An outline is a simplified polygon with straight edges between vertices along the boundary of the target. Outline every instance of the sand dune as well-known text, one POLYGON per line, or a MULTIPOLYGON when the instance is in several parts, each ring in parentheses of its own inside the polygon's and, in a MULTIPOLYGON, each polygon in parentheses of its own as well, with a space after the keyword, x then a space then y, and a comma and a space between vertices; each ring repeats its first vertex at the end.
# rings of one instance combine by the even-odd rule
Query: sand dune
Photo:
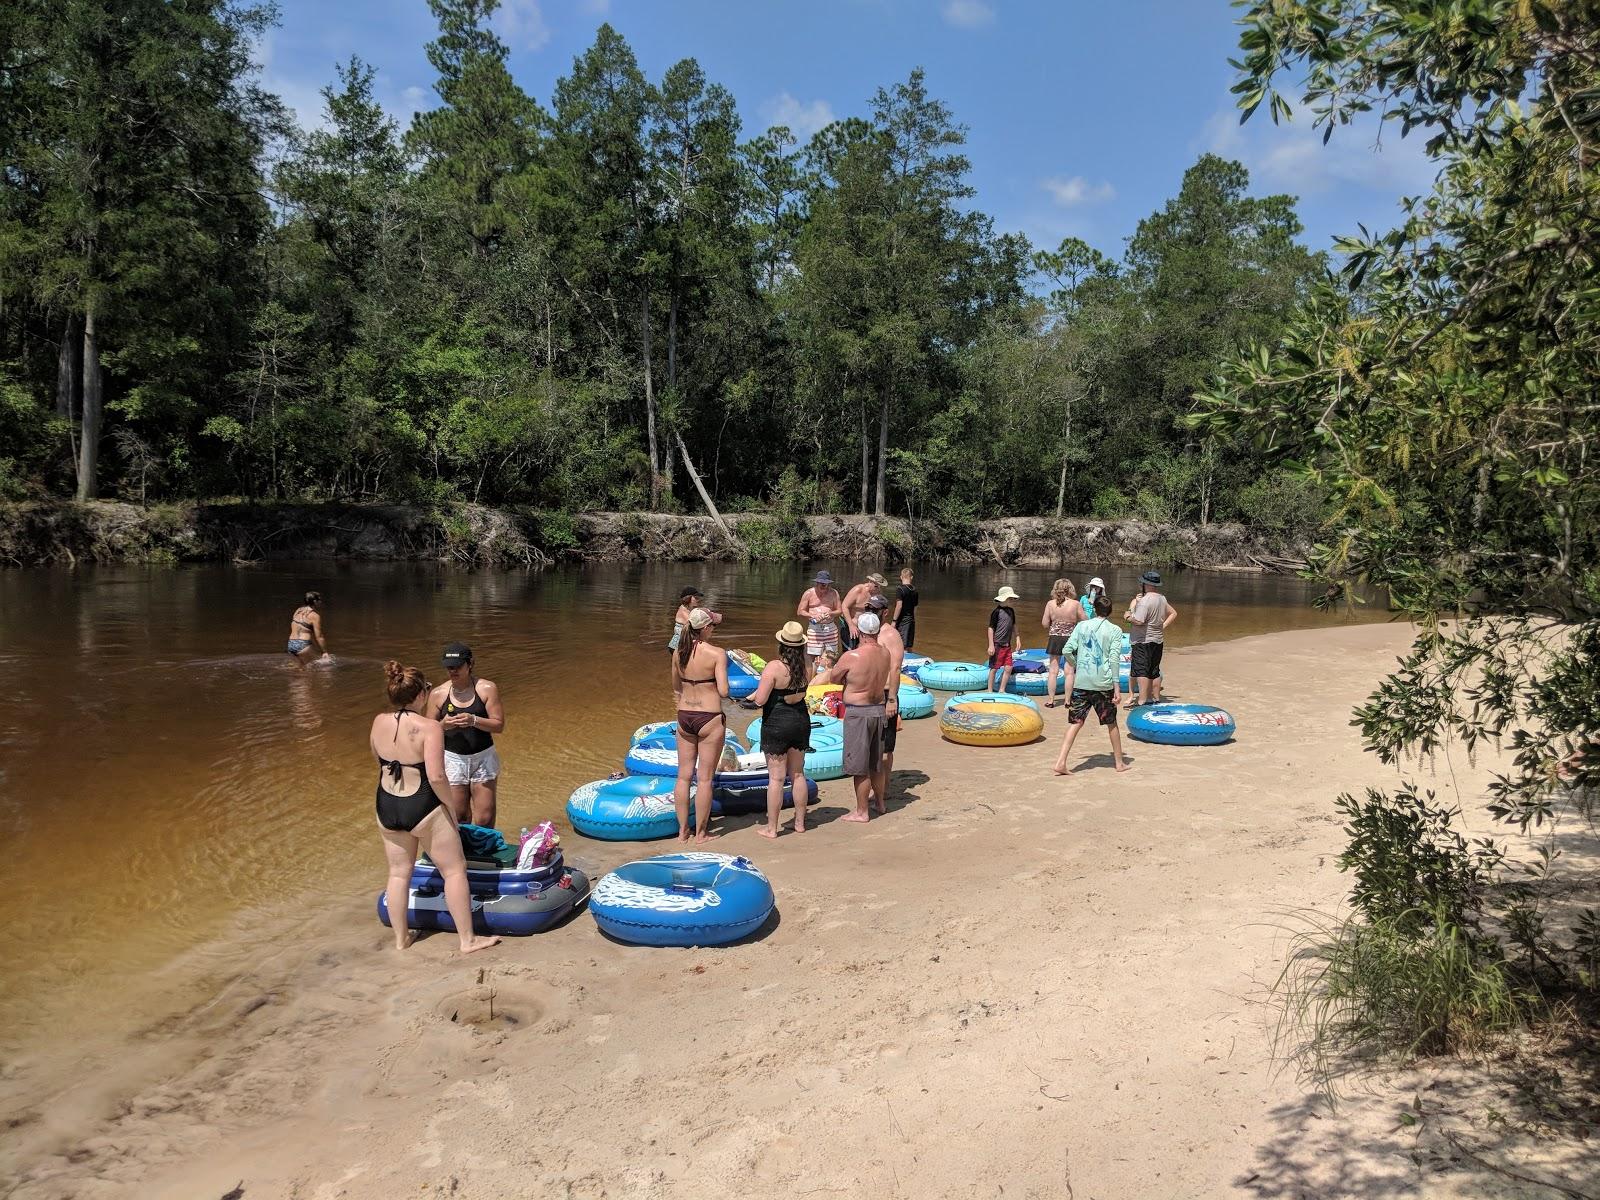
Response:
MULTIPOLYGON (((1136 770, 1115 776, 1095 725, 1079 739, 1081 769, 1063 781, 1049 775, 1065 714, 1048 713, 1046 741, 1017 750, 980 750, 941 743, 934 720, 907 725, 891 813, 863 828, 840 823, 849 785, 827 783, 812 832, 767 844, 741 821, 719 844, 757 859, 778 890, 779 920, 747 944, 704 950, 638 949, 606 941, 583 914, 557 931, 462 961, 439 936, 398 957, 365 902, 342 907, 203 1007, 111 1048, 86 1047, 88 1067, 66 1082, 60 1057, 6 1064, 3 1166, 15 1197, 502 1197, 1077 1197, 1550 1195, 1453 1156, 1394 1119, 1418 1088, 1448 1086, 1460 1100, 1456 1128, 1492 1159, 1494 1136, 1473 1124, 1473 1079, 1460 1069, 1394 1076, 1329 1114, 1287 1073, 1272 1072, 1263 986, 1279 968, 1283 911, 1334 904, 1345 888, 1333 865, 1342 838, 1330 802, 1338 792, 1393 777, 1360 749, 1348 715, 1408 640, 1402 626, 1364 626, 1258 637, 1174 652, 1169 670, 1183 698, 1224 704, 1239 718, 1240 739, 1224 748, 1131 747, 1136 770)), ((1594 1166, 1549 1146, 1517 1169, 1575 1187, 1594 1166)), ((574 842, 568 857, 596 871, 651 850, 574 842)))

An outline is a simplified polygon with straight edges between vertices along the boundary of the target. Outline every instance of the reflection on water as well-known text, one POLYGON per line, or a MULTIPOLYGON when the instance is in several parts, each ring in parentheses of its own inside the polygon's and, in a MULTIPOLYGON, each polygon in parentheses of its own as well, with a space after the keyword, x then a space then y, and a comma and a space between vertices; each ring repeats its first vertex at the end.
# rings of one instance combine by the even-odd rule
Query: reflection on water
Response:
MULTIPOLYGON (((680 587, 697 582, 726 617, 719 640, 765 654, 816 568, 826 566, 846 585, 876 567, 819 562, 808 565, 608 565, 534 573, 463 573, 413 565, 138 568, 0 572, 0 816, 7 834, 8 919, 0 928, 0 1014, 13 1036, 75 1019, 90 1022, 118 988, 252 910, 279 910, 304 895, 309 916, 319 895, 375 893, 382 881, 382 853, 371 826, 375 771, 364 742, 370 718, 383 704, 381 662, 392 656, 418 665, 437 683, 439 649, 458 637, 474 646, 482 674, 499 682, 508 715, 498 807, 503 830, 555 818, 575 785, 617 770, 631 730, 672 711, 665 645, 680 587), (300 669, 281 650, 285 620, 308 587, 322 590, 333 662, 300 669)), ((1307 585, 1290 578, 1186 573, 1166 590, 1182 617, 1169 633, 1168 677, 1181 690, 1184 644, 1349 620, 1312 611, 1307 585)), ((978 569, 919 570, 918 651, 938 657, 980 659, 992 595, 1002 583, 1014 587, 1025 645, 1042 643, 1038 617, 1056 571, 978 569)), ((1137 581, 1137 569, 1069 571, 1080 590, 1092 573, 1106 577, 1119 616, 1137 581)))

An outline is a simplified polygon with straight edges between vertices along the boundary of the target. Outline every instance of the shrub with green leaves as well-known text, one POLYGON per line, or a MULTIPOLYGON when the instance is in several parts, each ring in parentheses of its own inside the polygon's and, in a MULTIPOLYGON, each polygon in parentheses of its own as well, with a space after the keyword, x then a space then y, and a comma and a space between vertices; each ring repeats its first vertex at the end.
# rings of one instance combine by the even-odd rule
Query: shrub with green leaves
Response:
MULTIPOLYGON (((1554 832, 1563 813, 1591 811, 1600 772, 1600 414, 1594 395, 1600 367, 1600 8, 1551 0, 1477 0, 1445 5, 1409 0, 1256 0, 1244 16, 1242 77, 1236 89, 1246 116, 1263 104, 1277 121, 1293 109, 1275 81, 1299 71, 1304 105, 1326 133, 1377 107, 1402 135, 1423 130, 1440 171, 1431 193, 1405 201, 1399 228, 1343 241, 1345 269, 1316 286, 1281 337, 1229 359, 1199 401, 1191 424, 1303 471, 1333 505, 1312 564, 1330 582, 1379 584, 1420 628, 1411 650, 1356 717, 1368 749, 1396 764, 1453 744, 1510 749, 1510 767, 1495 774, 1486 799, 1490 813, 1535 838, 1535 862, 1516 866, 1451 845, 1436 812, 1401 794, 1348 807, 1358 879, 1356 928, 1340 934, 1340 946, 1380 939, 1396 972, 1415 955, 1449 954, 1459 1012, 1416 1016, 1422 1031, 1501 1023, 1504 1001, 1528 1012, 1532 997, 1594 992, 1595 981, 1574 931, 1551 921, 1550 895, 1593 892, 1593 880, 1567 868, 1554 832), (1473 902, 1451 902, 1465 870, 1492 876, 1498 912, 1475 931, 1473 902)), ((1332 1029, 1375 1027, 1418 1049, 1449 1043, 1384 1016, 1388 998, 1327 978, 1324 992, 1356 1007, 1332 1029)))

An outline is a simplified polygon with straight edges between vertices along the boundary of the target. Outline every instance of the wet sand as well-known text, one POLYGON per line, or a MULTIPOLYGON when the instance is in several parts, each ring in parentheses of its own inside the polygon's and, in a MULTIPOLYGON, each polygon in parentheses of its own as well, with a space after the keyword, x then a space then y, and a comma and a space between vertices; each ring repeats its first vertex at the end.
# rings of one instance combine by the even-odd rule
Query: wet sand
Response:
MULTIPOLYGON (((1374 625, 1268 635, 1180 650, 1186 699, 1224 703, 1240 720, 1239 740, 1216 749, 1130 745, 1135 771, 1116 776, 1097 725, 1081 734, 1072 776, 1050 776, 1066 716, 1048 712, 1045 740, 1023 749, 983 750, 942 743, 934 719, 909 723, 901 739, 890 813, 863 828, 843 823, 849 781, 826 782, 809 833, 766 843, 747 818, 732 822, 714 848, 753 856, 775 883, 779 916, 749 942, 716 949, 647 949, 607 941, 583 912, 556 931, 463 960, 439 934, 399 956, 363 897, 286 925, 247 971, 220 980, 209 1002, 133 1037, 13 1056, 0 1071, 0 1118, 9 1122, 0 1167, 14 1197, 211 1197, 386 1198, 400 1195, 625 1197, 844 1196, 893 1197, 1546 1196, 1458 1158, 1441 1166, 1397 1118, 1417 1089, 1450 1081, 1471 1111, 1474 1082, 1456 1069, 1392 1077, 1330 1114, 1288 1073, 1273 1073, 1264 989, 1280 965, 1286 911, 1335 904, 1348 885, 1333 864, 1342 839, 1331 803, 1337 793, 1394 778, 1360 747, 1348 716, 1409 640, 1404 626, 1374 625)), ((1517 1169, 1579 1188, 1588 1163, 1548 1146, 1517 1169)), ((568 836, 569 858, 597 870, 667 846, 603 845, 568 836)), ((1464 797, 1492 763, 1453 764, 1464 797)))

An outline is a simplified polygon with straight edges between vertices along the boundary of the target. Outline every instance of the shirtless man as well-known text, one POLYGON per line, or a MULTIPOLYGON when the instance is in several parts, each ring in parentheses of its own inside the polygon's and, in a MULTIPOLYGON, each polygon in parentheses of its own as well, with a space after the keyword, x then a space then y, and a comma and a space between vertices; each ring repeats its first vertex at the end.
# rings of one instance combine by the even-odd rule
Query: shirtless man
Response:
MULTIPOLYGON (((895 625, 884 620, 889 604, 888 598, 881 594, 869 598, 866 611, 879 618, 880 626, 878 641, 889 657, 885 686, 885 700, 898 697, 899 678, 906 652, 903 637, 895 625)), ((885 812, 889 779, 891 775, 899 725, 897 703, 894 716, 887 716, 883 742, 883 753, 879 772, 874 781, 873 791, 879 812, 885 812)))
POLYGON ((818 674, 813 683, 841 683, 845 705, 844 730, 844 770, 852 776, 856 800, 856 809, 839 819, 848 822, 865 822, 869 820, 868 804, 882 755, 885 724, 897 715, 896 693, 885 703, 885 685, 890 655, 878 642, 880 623, 878 617, 865 611, 858 619, 859 645, 841 656, 835 666, 818 674))
POLYGON ((866 610, 869 599, 875 596, 882 597, 882 589, 886 584, 885 577, 878 573, 872 573, 861 583, 853 586, 845 596, 841 608, 841 614, 846 622, 848 629, 847 643, 844 649, 853 649, 858 637, 858 617, 866 610))
POLYGON ((795 612, 806 624, 807 635, 806 656, 815 663, 820 655, 837 653, 839 638, 837 621, 841 608, 840 596, 828 571, 820 570, 816 575, 813 584, 801 597, 795 612))

